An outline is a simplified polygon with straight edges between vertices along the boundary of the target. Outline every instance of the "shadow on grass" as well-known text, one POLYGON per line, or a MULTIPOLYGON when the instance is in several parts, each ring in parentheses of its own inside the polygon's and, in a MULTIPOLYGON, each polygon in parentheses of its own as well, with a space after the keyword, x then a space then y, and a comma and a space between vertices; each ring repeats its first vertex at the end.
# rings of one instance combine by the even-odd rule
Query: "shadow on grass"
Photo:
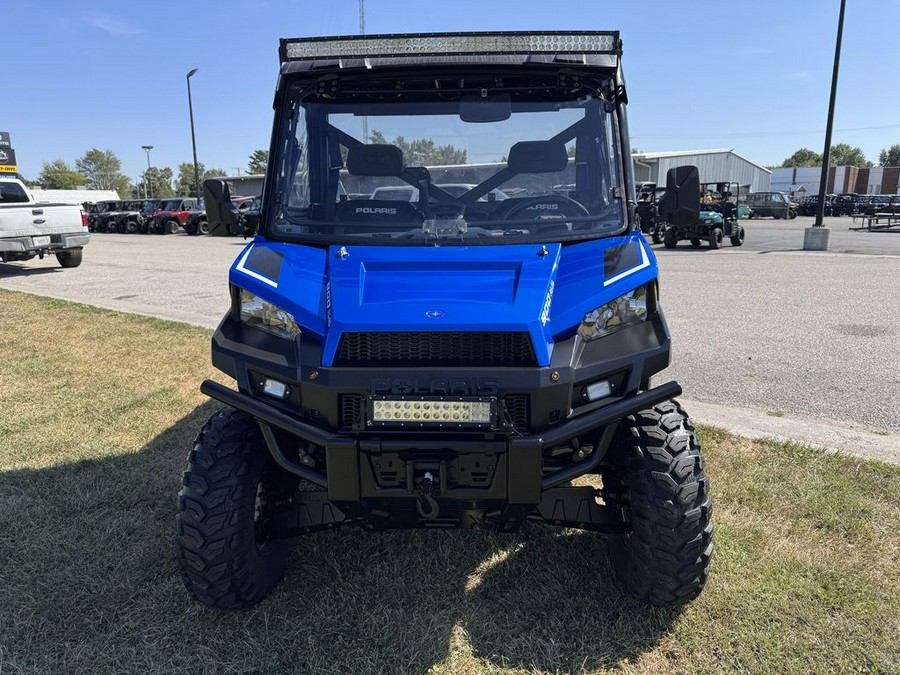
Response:
POLYGON ((267 600, 245 613, 223 613, 193 604, 182 586, 174 555, 176 495, 188 450, 200 426, 220 406, 208 401, 134 453, 35 470, 0 473, 0 559, 5 560, 0 575, 0 667, 41 672, 158 672, 162 671, 368 673, 481 672, 486 666, 555 672, 611 667, 654 647, 678 613, 650 609, 625 597, 612 580, 604 537, 532 525, 515 535, 465 531, 453 532, 411 531, 372 534, 352 527, 298 539, 287 576, 267 600))

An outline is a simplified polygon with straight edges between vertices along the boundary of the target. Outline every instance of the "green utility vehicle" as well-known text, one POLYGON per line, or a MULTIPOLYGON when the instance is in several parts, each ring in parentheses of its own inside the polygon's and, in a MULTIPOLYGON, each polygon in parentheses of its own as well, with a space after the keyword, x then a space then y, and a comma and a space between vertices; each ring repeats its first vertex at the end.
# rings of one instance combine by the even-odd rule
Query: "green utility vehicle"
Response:
POLYGON ((663 240, 665 248, 675 248, 680 240, 689 240, 695 248, 700 247, 705 240, 711 249, 720 249, 725 238, 729 238, 732 246, 740 246, 744 244, 745 232, 738 204, 740 186, 736 183, 717 182, 719 183, 701 183, 700 188, 701 202, 699 216, 696 222, 686 225, 667 224, 663 240))

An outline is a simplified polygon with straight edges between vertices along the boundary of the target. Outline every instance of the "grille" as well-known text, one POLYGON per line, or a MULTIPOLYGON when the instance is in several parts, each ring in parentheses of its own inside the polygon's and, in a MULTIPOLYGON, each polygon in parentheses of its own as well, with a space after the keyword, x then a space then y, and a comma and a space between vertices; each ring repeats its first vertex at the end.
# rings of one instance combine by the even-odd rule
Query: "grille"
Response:
POLYGON ((400 366, 417 367, 440 366, 461 366, 527 367, 538 365, 529 333, 499 332, 407 332, 383 333, 346 333, 342 336, 335 366, 400 366))
POLYGON ((340 418, 340 427, 343 429, 351 429, 360 418, 361 411, 365 400, 365 396, 356 394, 343 394, 339 396, 340 418))
POLYGON ((528 432, 529 408, 530 401, 528 394, 513 394, 502 397, 507 417, 517 431, 524 432, 528 432))

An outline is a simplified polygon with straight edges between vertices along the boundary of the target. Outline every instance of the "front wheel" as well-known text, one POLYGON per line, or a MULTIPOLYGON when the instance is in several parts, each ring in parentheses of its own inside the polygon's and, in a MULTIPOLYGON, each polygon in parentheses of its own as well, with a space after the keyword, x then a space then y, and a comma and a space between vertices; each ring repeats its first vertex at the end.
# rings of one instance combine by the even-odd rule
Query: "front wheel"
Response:
POLYGON ((623 497, 623 518, 630 528, 627 532, 610 538, 610 557, 615 574, 626 590, 641 601, 660 606, 677 606, 696 598, 703 589, 708 578, 713 547, 712 504, 709 495, 709 484, 698 440, 689 417, 676 401, 667 401, 622 420, 610 452, 610 458, 616 472, 610 482, 617 483, 623 497))
POLYGON ((675 233, 674 229, 671 228, 666 230, 663 239, 664 247, 672 249, 677 247, 678 239, 675 233))
POLYGON ((662 226, 656 225, 653 229, 651 237, 652 239, 652 243, 657 244, 661 243, 663 241, 665 229, 662 226))
POLYGON ((713 228, 710 234, 708 239, 709 247, 712 249, 720 249, 723 239, 723 234, 722 229, 718 228, 713 228))
POLYGON ((179 222, 175 220, 171 220, 166 223, 165 228, 165 234, 176 234, 180 228, 179 222))
POLYGON ((743 226, 738 226, 736 233, 730 239, 732 246, 738 247, 744 244, 745 232, 743 226))
POLYGON ((204 235, 209 235, 209 225, 207 220, 204 219, 199 221, 199 234, 204 235))
POLYGON ((272 517, 274 504, 287 498, 295 487, 271 459, 257 422, 251 416, 233 409, 225 409, 212 417, 202 429, 189 456, 189 466, 183 477, 183 487, 179 494, 177 522, 177 556, 183 579, 190 594, 199 602, 225 610, 245 609, 258 603, 274 588, 285 572, 290 550, 290 540, 272 538, 272 517))

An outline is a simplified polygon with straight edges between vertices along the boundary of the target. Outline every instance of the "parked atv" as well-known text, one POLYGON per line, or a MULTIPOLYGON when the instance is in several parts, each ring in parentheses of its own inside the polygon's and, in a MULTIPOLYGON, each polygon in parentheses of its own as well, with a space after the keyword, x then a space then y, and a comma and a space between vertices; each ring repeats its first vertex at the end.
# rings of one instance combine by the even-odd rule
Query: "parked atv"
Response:
POLYGON ((177 233, 183 224, 185 223, 190 212, 196 208, 197 200, 193 198, 174 198, 166 201, 162 206, 159 213, 155 217, 153 224, 153 232, 157 234, 172 234, 177 233))
POLYGON ((699 248, 705 241, 711 249, 720 249, 725 238, 729 239, 732 246, 738 247, 743 245, 745 237, 745 230, 741 220, 737 201, 739 197, 740 186, 736 183, 725 183, 719 182, 701 184, 702 199, 698 216, 693 223, 676 225, 668 223, 663 242, 666 248, 675 248, 679 241, 688 239, 693 247, 699 248))
MULTIPOLYGON (((200 390, 226 405, 203 426, 190 453, 178 501, 177 560, 191 597, 222 610, 246 609, 264 599, 291 564, 292 538, 339 527, 516 530, 528 520, 607 534, 611 569, 625 590, 644 603, 675 607, 696 598, 706 584, 713 547, 709 482, 693 423, 675 397, 683 391, 676 382, 650 383, 670 362, 670 335, 663 315, 656 258, 639 229, 630 195, 634 195, 618 32, 377 35, 282 41, 273 136, 256 236, 229 270, 231 307, 212 337, 212 363, 236 382, 233 388, 207 379, 200 390), (361 117, 373 128, 412 138, 434 128, 468 150, 469 163, 451 168, 362 135, 361 117), (381 185, 409 186, 418 190, 415 201, 352 199, 338 192, 342 180, 350 193, 368 195, 381 185), (443 184, 470 184, 457 195, 438 187, 443 184), (517 197, 481 200, 495 188, 517 197), (479 158, 503 155, 504 162, 485 166, 479 158)), ((697 167, 670 169, 659 211, 674 228, 694 222, 700 209, 697 167)), ((224 180, 207 180, 204 187, 209 221, 235 226, 238 219, 224 180)), ((317 575, 316 590, 326 595, 342 576, 317 575)), ((600 561, 584 567, 585 585, 606 567, 600 561)), ((610 600, 580 597, 586 615, 610 600)), ((353 545, 353 540, 326 538, 317 543, 353 545)), ((556 573, 548 556, 545 575, 556 573)), ((385 537, 383 547, 403 545, 385 537)))
POLYGON ((156 199, 148 201, 142 209, 138 220, 139 234, 148 234, 153 232, 155 219, 157 215, 161 212, 162 207, 165 203, 165 200, 159 200, 156 199))
POLYGON ((665 222, 659 215, 658 204, 665 194, 665 190, 654 183, 643 183, 638 185, 637 194, 637 204, 636 208, 642 233, 650 236, 653 243, 657 244, 663 241, 665 230, 665 222))
POLYGON ((189 212, 184 224, 184 229, 187 234, 193 236, 209 234, 209 228, 204 200, 201 198, 197 207, 189 212))
POLYGON ((95 223, 95 231, 102 233, 114 233, 117 231, 116 226, 116 217, 125 207, 125 202, 118 200, 112 200, 105 202, 106 207, 105 210, 98 214, 95 223))
POLYGON ((115 215, 115 223, 116 231, 120 233, 139 233, 139 225, 138 221, 142 210, 145 206, 147 200, 133 200, 124 202, 122 210, 115 215))

